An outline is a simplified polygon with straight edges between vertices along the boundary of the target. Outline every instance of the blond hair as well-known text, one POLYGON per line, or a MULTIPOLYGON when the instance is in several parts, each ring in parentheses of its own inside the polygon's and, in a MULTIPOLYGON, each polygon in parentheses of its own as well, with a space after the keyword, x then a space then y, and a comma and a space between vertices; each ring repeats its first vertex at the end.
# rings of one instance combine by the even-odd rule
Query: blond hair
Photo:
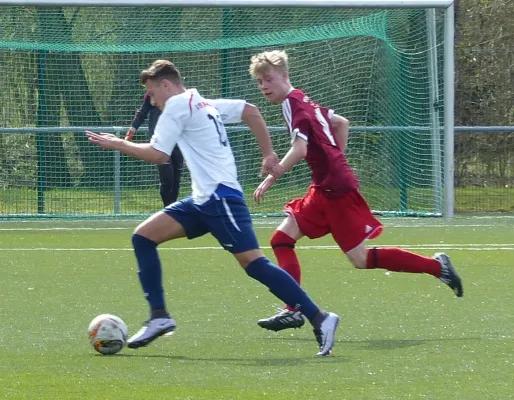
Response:
POLYGON ((272 51, 266 51, 253 56, 251 59, 251 63, 249 68, 249 72, 252 77, 255 78, 259 75, 263 75, 268 73, 271 69, 275 70, 279 70, 284 72, 288 72, 288 57, 285 51, 274 50, 272 51))
POLYGON ((141 72, 141 83, 144 85, 148 80, 152 80, 159 81, 163 79, 167 79, 176 84, 182 84, 182 80, 180 72, 176 66, 171 62, 167 60, 155 60, 149 68, 141 72))

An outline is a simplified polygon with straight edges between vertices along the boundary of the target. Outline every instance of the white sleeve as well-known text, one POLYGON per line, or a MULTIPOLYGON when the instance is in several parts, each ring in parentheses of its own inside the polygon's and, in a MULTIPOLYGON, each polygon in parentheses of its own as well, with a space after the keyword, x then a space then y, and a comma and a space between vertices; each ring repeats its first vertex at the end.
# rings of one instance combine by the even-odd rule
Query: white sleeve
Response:
POLYGON ((184 112, 180 112, 177 108, 172 109, 165 107, 164 112, 160 115, 152 137, 150 143, 154 149, 155 149, 170 155, 184 129, 184 122, 186 115, 184 112))
POLYGON ((242 116, 244 108, 246 104, 246 100, 222 99, 213 99, 215 100, 208 99, 209 103, 215 107, 218 111, 224 124, 229 124, 240 123, 242 120, 242 116))

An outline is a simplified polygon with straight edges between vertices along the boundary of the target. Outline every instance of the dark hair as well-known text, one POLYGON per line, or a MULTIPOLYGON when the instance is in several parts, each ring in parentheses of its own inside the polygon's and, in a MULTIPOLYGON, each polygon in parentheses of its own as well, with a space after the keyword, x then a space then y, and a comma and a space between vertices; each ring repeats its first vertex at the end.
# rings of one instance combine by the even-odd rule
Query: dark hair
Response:
POLYGON ((149 68, 141 72, 141 83, 144 85, 148 80, 152 80, 159 81, 163 79, 166 79, 176 84, 182 85, 182 80, 180 72, 176 66, 171 62, 167 60, 155 60, 149 68))

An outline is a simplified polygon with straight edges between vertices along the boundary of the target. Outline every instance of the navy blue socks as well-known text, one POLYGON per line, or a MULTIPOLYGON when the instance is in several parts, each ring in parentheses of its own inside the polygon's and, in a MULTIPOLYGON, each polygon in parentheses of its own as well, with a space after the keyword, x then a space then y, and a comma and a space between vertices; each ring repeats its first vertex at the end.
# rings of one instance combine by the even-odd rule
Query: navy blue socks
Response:
MULTIPOLYGON (((301 311, 309 321, 314 322, 315 318, 320 316, 320 311, 318 307, 292 277, 286 272, 272 263, 265 257, 260 257, 248 265, 245 270, 248 275, 268 287, 271 293, 289 306, 297 309, 301 311)), ((139 278, 144 292, 152 312, 152 318, 169 317, 165 305, 161 265, 157 250, 157 243, 138 234, 133 234, 132 241, 139 268, 139 278)))
MULTIPOLYGON (((165 308, 164 292, 162 284, 162 272, 161 265, 157 250, 157 243, 143 236, 136 234, 132 234, 132 241, 139 268, 138 272, 141 285, 143 289, 146 298, 149 303, 152 314, 163 314, 163 317, 167 315, 165 308)), ((152 315, 152 319, 160 316, 152 315)))
POLYGON ((248 265, 245 270, 248 275, 268 287, 271 293, 289 306, 301 311, 312 324, 316 316, 320 311, 318 307, 292 277, 286 272, 277 266, 273 264, 265 257, 260 257, 248 265))

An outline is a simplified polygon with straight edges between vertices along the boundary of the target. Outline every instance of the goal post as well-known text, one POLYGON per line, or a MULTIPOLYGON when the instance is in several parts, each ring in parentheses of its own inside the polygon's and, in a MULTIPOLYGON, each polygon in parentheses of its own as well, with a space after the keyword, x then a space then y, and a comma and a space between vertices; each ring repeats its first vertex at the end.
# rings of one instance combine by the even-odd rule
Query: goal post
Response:
MULTIPOLYGON (((348 161, 358 175, 362 191, 373 210, 380 214, 452 217, 454 205, 453 182, 453 81, 454 13, 452 0, 155 0, 0 0, 0 71, 4 78, 0 85, 0 99, 3 105, 0 123, 0 216, 70 216, 74 217, 137 216, 154 212, 160 205, 156 167, 88 145, 82 132, 86 128, 124 134, 145 92, 139 84, 139 72, 157 58, 170 58, 182 71, 187 87, 197 87, 206 98, 242 98, 259 106, 271 131, 274 144, 281 157, 287 149, 288 141, 279 106, 267 103, 248 74, 249 57, 259 51, 280 48, 289 52, 292 85, 303 89, 316 101, 351 119, 348 161)), ((288 174, 270 192, 263 205, 253 205, 249 197, 258 184, 259 150, 245 126, 230 126, 230 139, 251 212, 263 215, 279 215, 286 200, 302 195, 310 179, 304 163, 288 174)), ((189 177, 186 173, 182 182, 181 195, 189 194, 189 177)), ((138 140, 147 140, 142 126, 138 140)))

